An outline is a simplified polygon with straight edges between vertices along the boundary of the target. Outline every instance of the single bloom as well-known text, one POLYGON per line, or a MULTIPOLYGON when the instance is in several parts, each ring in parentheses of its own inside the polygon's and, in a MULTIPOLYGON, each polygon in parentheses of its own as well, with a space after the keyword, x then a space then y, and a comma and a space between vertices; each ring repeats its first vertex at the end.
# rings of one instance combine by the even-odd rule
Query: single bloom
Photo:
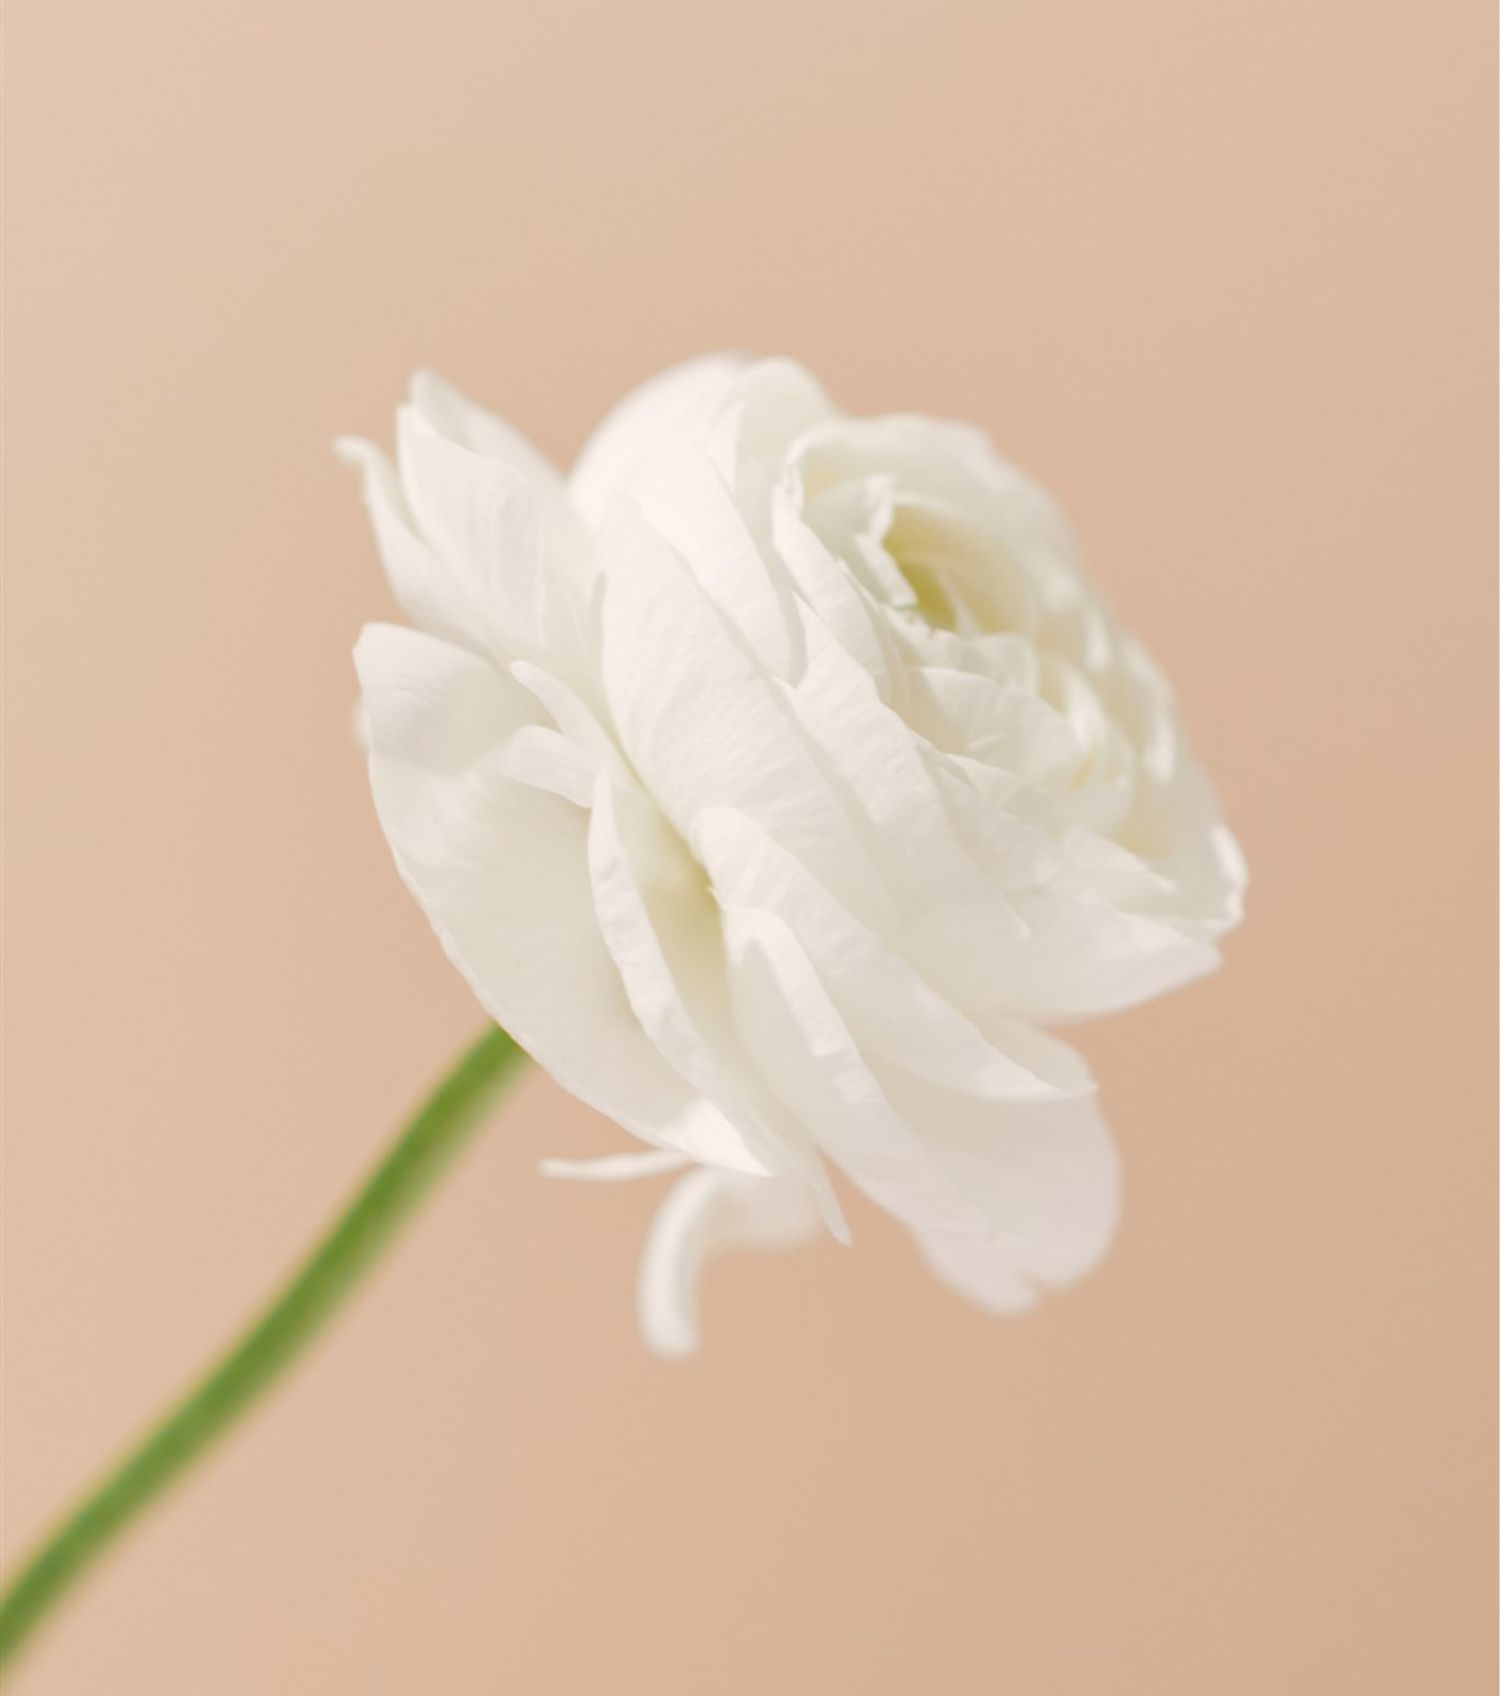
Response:
POLYGON ((608 1180, 682 1170, 655 1217, 639 1274, 639 1314, 648 1343, 669 1355, 697 1346, 697 1272, 710 1253, 849 1234, 830 1168, 904 1223, 937 1276, 992 1312, 1017 1311, 1089 1270, 1107 1249, 1119 1213, 1119 1165, 1084 1061, 1051 1027, 1138 1003, 1211 970, 1241 908, 1245 864, 1186 745, 1169 685, 1099 597, 1055 502, 967 427, 911 416, 848 418, 794 362, 710 356, 657 376, 615 408, 565 477, 513 428, 424 373, 398 414, 396 459, 351 441, 391 586, 409 624, 368 626, 356 647, 375 806, 402 876, 485 1009, 560 1083, 649 1147, 600 1161, 549 1161, 556 1174, 608 1180))

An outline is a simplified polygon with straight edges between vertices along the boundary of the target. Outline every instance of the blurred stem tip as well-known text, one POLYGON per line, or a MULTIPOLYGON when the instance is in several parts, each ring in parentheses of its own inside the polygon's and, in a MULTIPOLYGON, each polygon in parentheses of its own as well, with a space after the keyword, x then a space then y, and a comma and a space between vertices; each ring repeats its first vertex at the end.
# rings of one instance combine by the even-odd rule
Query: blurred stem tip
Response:
POLYGON ((183 1471, 236 1423, 284 1372, 333 1315, 377 1260, 432 1184, 481 1123, 500 1088, 518 1069, 525 1055, 505 1032, 493 1026, 468 1050, 432 1092, 317 1247, 233 1346, 43 1541, 0 1596, 0 1666, 8 1667, 21 1645, 121 1532, 183 1471))

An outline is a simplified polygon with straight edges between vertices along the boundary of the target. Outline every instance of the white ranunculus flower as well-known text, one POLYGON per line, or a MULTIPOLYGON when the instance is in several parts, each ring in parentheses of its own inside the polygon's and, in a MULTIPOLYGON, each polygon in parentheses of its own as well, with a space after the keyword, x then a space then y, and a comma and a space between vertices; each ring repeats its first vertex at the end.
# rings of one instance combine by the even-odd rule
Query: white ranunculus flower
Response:
POLYGON ((403 877, 483 1005, 558 1081, 653 1148, 551 1169, 606 1180, 688 1166, 656 1215, 640 1273, 640 1319, 653 1347, 680 1354, 696 1344, 696 1271, 711 1251, 847 1231, 828 1165, 907 1225, 938 1276, 990 1310, 1013 1311, 1092 1268, 1108 1245, 1118 1212, 1118 1164, 1084 1062, 1044 1027, 1134 1004, 1208 971, 1240 910, 1244 864, 1184 740, 1167 683, 1095 593, 1056 505, 970 429, 915 417, 847 418, 797 364, 714 357, 666 373, 631 396, 604 422, 567 478, 507 425, 424 374, 399 412, 397 461, 353 442, 392 588, 412 626, 370 626, 357 644, 376 807, 403 877))

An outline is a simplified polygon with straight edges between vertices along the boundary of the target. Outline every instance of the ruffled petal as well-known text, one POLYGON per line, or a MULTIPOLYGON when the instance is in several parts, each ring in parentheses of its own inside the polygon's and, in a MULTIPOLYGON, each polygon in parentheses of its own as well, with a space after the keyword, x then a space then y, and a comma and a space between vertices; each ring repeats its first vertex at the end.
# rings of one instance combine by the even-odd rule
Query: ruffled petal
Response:
POLYGON ((575 507, 594 528, 601 526, 614 499, 628 496, 655 520, 672 508, 669 495, 684 467, 699 461, 720 476, 758 544, 769 541, 769 495, 796 437, 833 416, 833 407, 816 379, 795 361, 717 354, 691 361, 648 381, 617 405, 586 443, 569 481, 575 507))
POLYGON ((476 630, 492 653, 507 658, 545 653, 549 666, 576 675, 586 667, 580 630, 581 607, 586 598, 589 571, 586 540, 554 480, 535 475, 514 459, 490 457, 436 432, 424 415, 408 405, 398 415, 398 448, 402 487, 423 538, 453 576, 464 601, 476 610, 476 630))
POLYGON ((807 521, 791 489, 781 485, 771 491, 772 540, 776 557, 781 561, 795 589, 825 629, 873 679, 883 701, 899 709, 905 701, 905 683, 894 651, 895 645, 887 615, 807 521))
POLYGON ((622 747, 645 785, 679 833, 688 834, 697 815, 710 806, 731 805, 750 813, 866 910, 889 900, 847 796, 837 791, 784 693, 754 660, 673 549, 630 509, 619 507, 600 539, 604 588, 601 612, 603 685, 622 747))
POLYGON ((847 1241, 847 1226, 807 1130, 783 1109, 743 1045, 731 1018, 720 917, 700 870, 655 807, 631 785, 603 778, 596 789, 590 826, 590 868, 600 926, 635 1012, 663 1055, 689 1084, 720 1110, 714 1144, 692 1149, 696 1159, 750 1173, 795 1172, 814 1190, 833 1234, 847 1241))
POLYGON ((593 1183, 630 1182, 674 1172, 690 1163, 690 1156, 673 1149, 654 1149, 649 1151, 623 1152, 603 1156, 572 1159, 551 1157, 540 1162, 539 1168, 543 1175, 555 1178, 593 1183))
MULTIPOLYGON (((1002 962, 1026 936, 1026 925, 1011 903, 1011 892, 1046 886, 1062 863, 1056 846, 1044 833, 994 808, 987 817, 1003 826, 978 852, 957 826, 944 784, 944 758, 898 714, 881 701, 870 677, 808 612, 803 622, 807 666, 797 685, 783 691, 789 707, 830 788, 843 804, 848 832, 864 843, 881 876, 902 938, 902 951, 925 971, 928 965, 941 970, 956 946, 969 961, 1002 962)), ((876 923, 876 912, 856 903, 859 892, 837 868, 828 873, 799 853, 798 857, 865 920, 876 923)), ((772 829, 769 834, 793 847, 783 831, 772 829)), ((767 821, 752 807, 744 807, 761 824, 767 821)), ((1013 1009, 1023 1016, 1030 1011, 1022 1001, 1013 1009)), ((935 986, 949 992, 941 977, 931 978, 935 986)))
POLYGON ((798 439, 837 414, 817 379, 797 362, 782 357, 758 360, 746 368, 716 414, 703 451, 724 480, 757 543, 766 548, 772 538, 770 502, 798 439))
POLYGON ((987 866, 994 883, 1008 887, 1007 903, 1018 924, 1016 936, 1003 949, 976 949, 961 929, 925 926, 911 937, 912 958, 921 970, 975 1016, 1010 1014, 1049 1024, 1130 1007, 1216 969, 1219 952, 1194 929, 1167 915, 1118 909, 1088 889, 1085 880, 1071 877, 1062 845, 1052 845, 1055 861, 1045 874, 1026 879, 1016 876, 1018 842, 1027 844, 1041 833, 1025 825, 1011 808, 984 793, 956 763, 936 754, 930 762, 949 802, 953 829, 978 865, 987 866))
POLYGON ((698 873, 680 844, 644 797, 616 794, 616 784, 606 776, 597 785, 589 822, 589 865, 596 920, 635 1014, 661 1054, 697 1093, 715 1099, 725 1113, 713 1127, 722 1134, 713 1145, 690 1150, 697 1159, 762 1176, 783 1166, 787 1155, 726 1079, 722 1054, 702 1021, 712 1013, 718 939, 717 916, 698 873))
POLYGON ((421 534, 394 467, 383 452, 373 444, 353 437, 340 439, 334 446, 342 459, 359 469, 377 546, 390 588, 399 606, 417 627, 466 648, 483 649, 485 621, 471 591, 434 553, 421 534))
POLYGON ((464 395, 457 388, 429 370, 415 373, 409 391, 409 406, 428 431, 482 457, 505 464, 521 477, 542 487, 555 499, 565 500, 564 484, 560 470, 512 425, 464 395))
POLYGON ((969 426, 919 416, 898 414, 874 418, 838 418, 808 433, 797 446, 796 469, 810 497, 840 481, 883 480, 907 506, 919 503, 930 511, 944 511, 977 524, 983 534, 1003 541, 1010 555, 1023 562, 1044 592, 1049 577, 1072 583, 1080 577, 1076 545, 1061 509, 1045 489, 997 453, 983 432, 969 426))
POLYGON ((729 808, 717 808, 700 815, 692 842, 724 909, 741 908, 771 912, 799 939, 861 1046, 923 1076, 970 1093, 1008 1100, 1035 1099, 1058 1093, 1084 1093, 1092 1087, 1085 1067, 1070 1048, 1021 1023, 995 1018, 982 1029, 926 982, 894 948, 847 909, 803 866, 752 819, 729 808))
POLYGON ((790 578, 775 555, 761 552, 743 508, 737 504, 723 473, 706 460, 696 457, 672 469, 655 495, 635 502, 651 527, 688 564, 700 589, 719 611, 728 629, 761 668, 774 675, 788 675, 800 665, 800 634, 790 578))
POLYGON ((535 701, 512 679, 482 658, 420 631, 379 625, 366 628, 355 651, 370 737, 370 774, 377 810, 402 876, 482 1004, 565 1088, 651 1142, 695 1104, 695 1096, 662 1060, 632 1012, 593 915, 587 861, 587 815, 574 804, 505 776, 505 751, 512 736, 535 720, 535 701))
POLYGON ((1107 1251, 1119 1220, 1119 1160, 1094 1098, 1013 1106, 976 1102, 900 1079, 887 1079, 905 1116, 925 1120, 928 1144, 962 1190, 981 1205, 992 1224, 989 1238, 927 1230, 914 1233, 922 1254, 943 1281, 980 1306, 997 1313, 1016 1312, 1034 1304, 1041 1291, 1069 1285, 1093 1269, 1107 1251))
POLYGON ((963 1196, 914 1130, 895 1111, 790 927, 773 914, 732 908, 725 919, 737 1021, 751 1051, 774 1088, 810 1128, 820 1148, 876 1203, 909 1225, 980 1234, 988 1231, 988 1219, 975 1203, 963 1196))
POLYGON ((528 725, 513 734, 503 751, 501 769, 504 775, 518 782, 552 793, 583 808, 591 804, 598 766, 586 749, 550 726, 528 725))
POLYGON ((1065 717, 1037 694, 968 670, 924 666, 915 677, 913 724, 939 748, 992 766, 1030 784, 1059 784, 1078 769, 1087 752, 1065 717))
POLYGON ((659 374, 630 393, 613 408, 588 439, 575 464, 568 483, 574 506, 591 526, 600 525, 611 502, 619 496, 637 491, 686 448, 701 447, 702 439, 750 362, 740 355, 716 354, 689 361, 659 374))
POLYGON ((699 1345, 699 1279, 706 1264, 713 1256, 737 1248, 781 1249, 811 1240, 819 1233, 820 1217, 817 1203, 807 1186, 791 1178, 753 1178, 710 1168, 699 1168, 677 1181, 653 1218, 641 1260, 637 1296, 639 1322, 646 1344, 661 1356, 682 1358, 696 1352, 699 1345))

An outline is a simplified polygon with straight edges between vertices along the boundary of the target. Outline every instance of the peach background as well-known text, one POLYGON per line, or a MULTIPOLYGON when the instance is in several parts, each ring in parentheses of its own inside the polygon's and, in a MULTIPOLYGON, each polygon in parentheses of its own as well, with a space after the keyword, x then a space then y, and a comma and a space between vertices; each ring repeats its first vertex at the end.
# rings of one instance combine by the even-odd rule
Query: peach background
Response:
POLYGON ((852 408, 916 408, 978 420, 1065 496, 1111 591, 1175 676, 1256 871, 1251 921, 1211 985, 1086 1034, 1127 1159, 1128 1224, 1105 1272, 1025 1322, 992 1323, 943 1294, 888 1224, 862 1211, 857 1248, 724 1265, 707 1287, 708 1353, 687 1370, 649 1360, 632 1331, 630 1279, 651 1192, 569 1191, 534 1176, 540 1155, 612 1147, 612 1130, 535 1076, 310 1366, 95 1581, 18 1681, 33 1696, 566 1693, 1462 1693, 1493 1690, 1494 701, 1492 8, 1367 0, 1057 5, 1050 0, 577 4, 9 0, 6 504, 5 1546, 12 1552, 241 1320, 479 1019, 393 875, 348 737, 353 634, 387 605, 353 483, 326 448, 341 429, 383 434, 409 367, 431 361, 567 457, 611 397, 662 362, 725 343, 800 354, 852 408))

